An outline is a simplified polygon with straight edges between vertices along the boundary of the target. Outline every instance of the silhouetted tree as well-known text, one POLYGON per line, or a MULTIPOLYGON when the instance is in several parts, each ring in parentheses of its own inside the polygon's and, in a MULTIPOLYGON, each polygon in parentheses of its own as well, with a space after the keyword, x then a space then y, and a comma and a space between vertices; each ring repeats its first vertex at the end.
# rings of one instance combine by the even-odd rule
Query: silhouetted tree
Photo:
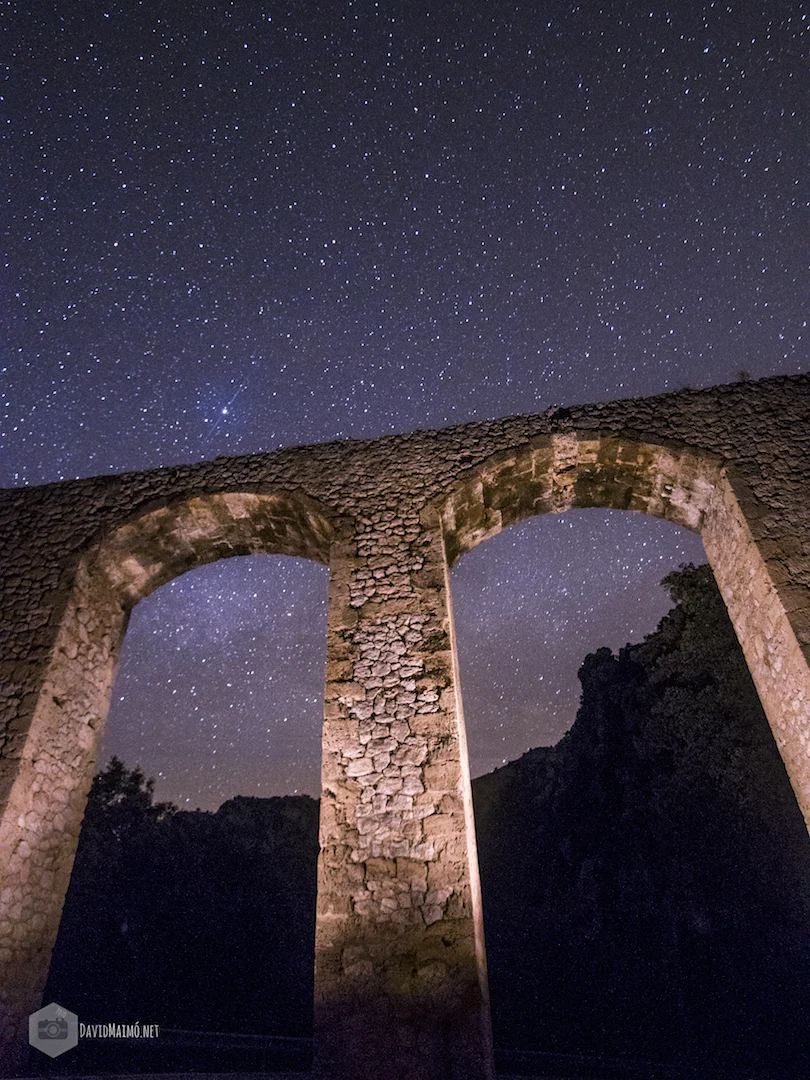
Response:
POLYGON ((154 781, 147 779, 139 768, 129 770, 119 758, 113 757, 107 767, 93 778, 59 935, 53 956, 47 994, 69 1002, 73 1010, 98 1019, 132 1016, 132 987, 141 977, 145 958, 139 943, 144 882, 151 876, 151 849, 164 825, 177 810, 171 804, 153 804, 154 781))
POLYGON ((265 799, 233 798, 215 813, 181 812, 169 804, 153 804, 153 782, 114 758, 93 782, 46 993, 80 1014, 82 1020, 141 1020, 187 1029, 272 1034, 306 1034, 311 1024, 317 843, 317 802, 305 796, 265 799))

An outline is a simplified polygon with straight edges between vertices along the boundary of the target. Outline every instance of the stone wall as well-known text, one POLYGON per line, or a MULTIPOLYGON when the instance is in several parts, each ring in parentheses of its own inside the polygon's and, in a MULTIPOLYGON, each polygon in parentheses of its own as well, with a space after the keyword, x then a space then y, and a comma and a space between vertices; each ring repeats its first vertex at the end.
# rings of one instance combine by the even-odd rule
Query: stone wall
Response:
POLYGON ((301 555, 330 565, 316 964, 316 1069, 322 1078, 483 1078, 493 1075, 483 936, 468 767, 447 572, 461 553, 519 519, 580 505, 649 512, 700 532, 802 807, 810 818, 810 379, 805 375, 567 409, 366 441, 349 441, 0 493, 0 625, 3 635, 0 694, 0 1030, 9 1048, 23 1046, 26 1017, 39 1005, 128 612, 147 593, 185 570, 222 557, 260 552, 301 555))

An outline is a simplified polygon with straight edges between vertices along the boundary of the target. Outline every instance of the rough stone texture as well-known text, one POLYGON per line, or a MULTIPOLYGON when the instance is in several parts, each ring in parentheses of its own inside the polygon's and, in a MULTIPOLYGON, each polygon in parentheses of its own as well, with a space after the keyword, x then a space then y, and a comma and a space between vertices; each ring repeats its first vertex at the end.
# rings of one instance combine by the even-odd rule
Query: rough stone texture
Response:
POLYGON ((24 1041, 26 1017, 39 1006, 128 611, 142 596, 187 569, 225 556, 260 552, 301 555, 331 566, 316 961, 316 1072, 320 1080, 489 1078, 492 1073, 484 949, 468 769, 447 570, 462 552, 525 516, 589 505, 649 512, 700 532, 805 815, 810 818, 810 376, 803 375, 568 409, 362 442, 340 442, 152 471, 0 492, 0 626, 3 636, 0 695, 0 1032, 11 1058, 24 1041))

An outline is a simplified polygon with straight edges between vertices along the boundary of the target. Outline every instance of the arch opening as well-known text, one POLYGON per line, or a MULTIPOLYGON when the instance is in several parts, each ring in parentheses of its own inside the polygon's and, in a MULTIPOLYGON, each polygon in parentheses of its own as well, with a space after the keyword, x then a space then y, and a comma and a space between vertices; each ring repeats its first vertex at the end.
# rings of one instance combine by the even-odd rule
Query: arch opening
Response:
MULTIPOLYGON (((82 1017, 117 1016, 122 1022, 149 1015, 164 1031, 163 1044, 171 1042, 173 1029, 264 1037, 273 1053, 273 1037, 310 1037, 312 1021, 318 806, 326 616, 326 569, 302 559, 256 555, 225 560, 187 572, 137 603, 129 624, 102 745, 103 771, 94 779, 46 988, 46 999, 69 1002, 82 1017), (163 812, 132 791, 132 776, 119 768, 120 761, 158 779, 154 802, 174 804, 163 812)), ((228 1067, 227 1047, 212 1047, 207 1059, 228 1067)))
MULTIPOLYGON (((541 1015, 545 1044, 521 1048, 620 1055, 632 1050, 632 1038, 622 1043, 620 998, 622 973, 630 976, 651 946, 700 968, 697 981, 726 960, 700 944, 711 940, 723 918, 693 896, 684 912, 675 904, 663 920, 622 909, 621 874, 639 873, 634 895, 641 896, 659 869, 652 854, 606 877, 599 861, 605 849, 622 842, 621 829, 609 821, 610 803, 627 799, 628 776, 608 775, 628 768, 627 742, 644 741, 631 725, 638 722, 638 706, 608 695, 609 684, 621 678, 612 670, 623 664, 622 679, 661 644, 655 641, 623 659, 597 657, 584 671, 582 709, 573 733, 560 746, 528 754, 516 764, 473 782, 496 1035, 515 1037, 522 994, 529 1003, 524 1018, 541 1015), (566 1029, 565 1008, 578 1006, 590 1019, 569 1044, 550 1045, 547 1033, 566 1029), (612 922, 614 952, 577 984, 601 937, 612 922), (569 982, 557 995, 538 984, 554 977, 558 957, 564 956, 558 975, 569 982), (666 924, 688 944, 651 940, 666 924), (605 741, 612 725, 626 738, 611 749, 605 741), (531 956, 542 976, 534 985, 525 965, 531 956), (550 878, 567 879, 571 900, 550 878), (574 778, 564 775, 570 765, 580 770, 574 778), (534 815, 549 816, 544 829, 534 815), (504 866, 504 851, 515 865, 504 866)), ((751 671, 789 770, 792 750, 782 724, 792 701, 790 676, 778 687, 762 657, 790 651, 791 643, 778 612, 757 623, 749 614, 773 603, 776 594, 760 554, 747 532, 735 491, 720 464, 687 450, 663 448, 609 434, 602 439, 571 434, 505 453, 468 474, 441 509, 448 563, 453 564, 473 547, 535 514, 587 507, 641 510, 701 533, 751 671)), ((749 812, 762 793, 758 788, 739 800, 739 822, 719 799, 716 817, 728 826, 727 851, 754 874, 766 856, 773 879, 789 879, 794 890, 792 906, 781 888, 765 901, 796 929, 801 923, 808 840, 743 662, 736 660, 735 677, 749 688, 744 708, 751 721, 752 757, 758 755, 786 834, 764 842, 756 812, 749 812), (777 849, 791 865, 780 867, 777 849)), ((706 1027, 699 1031, 696 1011, 677 998, 687 980, 685 973, 662 968, 658 984, 644 988, 637 972, 624 1019, 628 1030, 638 1019, 638 1002, 646 993, 659 1010, 675 1016, 673 1046, 702 1041, 712 1050, 708 1014, 723 1012, 735 1018, 745 1014, 747 976, 754 987, 763 974, 745 948, 724 942, 742 974, 739 988, 716 985, 717 995, 729 999, 704 1010, 706 1027)), ((793 1014, 800 1015, 801 989, 787 934, 772 950, 782 949, 786 970, 769 973, 794 990, 793 1014)), ((626 828, 655 817, 661 808, 651 801, 624 807, 626 828)), ((456 603, 456 638, 464 643, 465 597, 456 603)), ((761 1046, 784 1043, 764 1022, 757 1036, 761 1046)), ((740 932, 746 919, 735 915, 724 929, 740 932)), ((806 1055, 810 1049, 797 1041, 785 1054, 806 1055)), ((802 793, 800 778, 790 770, 795 794, 802 793)), ((650 1047, 663 1044, 660 1031, 651 1033, 650 1047)), ((722 900, 733 906, 736 881, 722 900)), ((678 870, 701 876, 686 860, 678 870)), ((459 661, 465 698, 465 656, 459 661)), ((737 648, 732 636, 725 644, 730 656, 737 648)), ((763 919, 759 929, 766 934, 773 920, 763 919)), ((622 693, 643 698, 637 686, 622 693)), ((700 870, 710 878, 715 866, 700 870)), ((743 1055, 745 1038, 736 1037, 743 1055)), ((702 810, 711 817, 709 800, 702 810)))
POLYGON ((193 496, 167 505, 151 507, 102 538, 78 559, 72 590, 63 610, 50 665, 37 701, 19 768, 10 792, 2 846, 11 853, 6 872, 12 881, 16 872, 23 880, 21 899, 12 889, 9 918, 20 923, 8 967, 25 980, 17 995, 24 1009, 29 1001, 33 1012, 45 985, 84 810, 93 775, 127 622, 133 606, 160 586, 191 569, 230 556, 248 554, 285 554, 327 563, 336 526, 333 517, 310 499, 296 492, 256 492, 252 490, 193 496), (19 918, 25 904, 36 904, 36 917, 19 918))
POLYGON ((631 510, 651 514, 700 533, 709 562, 785 765, 798 803, 810 829, 810 757, 806 751, 806 732, 810 717, 810 668, 775 581, 783 582, 784 569, 772 555, 773 544, 755 540, 746 513, 755 517, 760 512, 741 479, 717 457, 684 445, 658 443, 636 435, 612 432, 573 431, 536 439, 496 455, 470 471, 431 511, 439 513, 448 565, 452 568, 460 555, 514 523, 537 514, 589 507, 631 510))
POLYGON ((112 756, 140 764, 148 776, 157 776, 156 799, 167 799, 183 809, 214 811, 233 795, 261 797, 303 793, 319 796, 328 570, 317 562, 289 556, 254 555, 222 560, 191 570, 160 587, 134 607, 127 630, 98 761, 105 762, 112 756), (209 747, 203 760, 200 747, 209 747))
POLYGON ((587 654, 605 646, 615 650, 653 630, 671 605, 661 579, 681 564, 705 562, 705 552, 696 534, 650 516, 592 508, 528 519, 511 526, 461 557, 451 573, 455 628, 472 776, 478 776, 535 747, 557 744, 573 723, 579 703, 578 670, 587 654))

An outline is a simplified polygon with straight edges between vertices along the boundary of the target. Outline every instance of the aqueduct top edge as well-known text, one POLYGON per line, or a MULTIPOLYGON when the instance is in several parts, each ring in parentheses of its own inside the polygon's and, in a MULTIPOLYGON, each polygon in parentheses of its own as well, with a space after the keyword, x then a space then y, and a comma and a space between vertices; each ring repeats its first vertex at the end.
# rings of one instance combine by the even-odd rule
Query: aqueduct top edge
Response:
POLYGON ((70 480, 32 487, 0 489, 0 555, 13 563, 23 533, 25 544, 73 551, 151 505, 175 499, 230 490, 251 491, 295 490, 338 515, 363 516, 383 508, 417 500, 421 506, 450 488, 461 474, 497 453, 543 435, 578 429, 622 432, 643 441, 684 445, 720 457, 755 479, 771 477, 766 492, 757 482, 758 498, 771 494, 777 503, 791 502, 791 489, 808 481, 786 465, 810 451, 810 372, 648 397, 549 409, 544 412, 471 422, 435 430, 421 430, 369 440, 342 440, 147 470, 70 480))

